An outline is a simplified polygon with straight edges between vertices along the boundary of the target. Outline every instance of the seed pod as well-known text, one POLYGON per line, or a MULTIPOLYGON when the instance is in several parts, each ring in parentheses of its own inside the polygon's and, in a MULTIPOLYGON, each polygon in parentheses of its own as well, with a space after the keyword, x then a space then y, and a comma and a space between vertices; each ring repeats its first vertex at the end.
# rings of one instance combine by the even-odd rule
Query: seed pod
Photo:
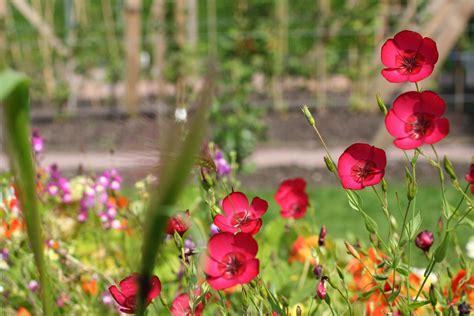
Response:
POLYGON ((355 258, 359 260, 360 260, 360 256, 356 249, 350 244, 346 241, 344 241, 345 246, 349 254, 350 254, 355 258))
POLYGON ((315 121, 313 116, 310 111, 308 106, 306 105, 304 105, 301 109, 307 120, 310 125, 314 127, 315 125, 315 121))
POLYGON ((444 168, 450 177, 453 181, 457 179, 454 169, 454 168, 451 162, 447 156, 444 156, 443 162, 444 166, 444 168))
POLYGON ((324 159, 325 164, 329 171, 334 173, 337 170, 335 165, 334 163, 329 157, 325 156, 324 159))

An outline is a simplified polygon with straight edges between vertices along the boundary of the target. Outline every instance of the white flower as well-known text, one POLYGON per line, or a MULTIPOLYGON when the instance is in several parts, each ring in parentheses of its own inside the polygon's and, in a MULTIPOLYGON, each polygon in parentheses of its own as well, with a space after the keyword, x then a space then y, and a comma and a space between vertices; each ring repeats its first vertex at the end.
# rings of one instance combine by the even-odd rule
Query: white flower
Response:
POLYGON ((176 108, 175 113, 175 117, 176 121, 181 122, 185 122, 187 119, 187 110, 184 108, 176 108))
POLYGON ((474 259, 474 236, 471 236, 467 244, 466 243, 467 256, 472 259, 474 259))

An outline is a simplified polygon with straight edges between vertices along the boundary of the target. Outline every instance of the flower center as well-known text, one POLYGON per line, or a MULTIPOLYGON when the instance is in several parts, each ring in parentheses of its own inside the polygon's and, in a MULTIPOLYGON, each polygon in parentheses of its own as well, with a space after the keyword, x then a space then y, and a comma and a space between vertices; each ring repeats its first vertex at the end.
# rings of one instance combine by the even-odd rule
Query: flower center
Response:
POLYGON ((238 227, 241 225, 245 224, 251 220, 247 211, 243 212, 235 213, 233 217, 231 222, 234 227, 238 227))
POLYGON ((425 113, 415 113, 409 117, 405 126, 405 131, 409 134, 411 138, 417 140, 427 135, 431 134, 434 128, 433 123, 433 116, 425 113))
POLYGON ((352 177, 356 182, 361 183, 366 180, 371 180, 377 172, 375 163, 373 161, 365 160, 360 160, 359 162, 352 167, 351 174, 352 177))
POLYGON ((231 279, 242 274, 245 269, 245 256, 238 252, 230 253, 225 256, 219 264, 219 270, 223 272, 223 277, 227 279, 231 279))
POLYGON ((124 307, 135 310, 136 302, 136 296, 134 295, 132 296, 127 297, 124 303, 124 307))
POLYGON ((421 69, 421 65, 423 64, 424 60, 423 56, 419 55, 414 51, 407 51, 402 55, 397 57, 397 63, 399 68, 403 74, 414 74, 418 73, 421 69))
POLYGON ((301 213, 302 210, 301 207, 300 203, 294 202, 296 203, 291 204, 291 205, 290 209, 292 214, 295 215, 301 213))

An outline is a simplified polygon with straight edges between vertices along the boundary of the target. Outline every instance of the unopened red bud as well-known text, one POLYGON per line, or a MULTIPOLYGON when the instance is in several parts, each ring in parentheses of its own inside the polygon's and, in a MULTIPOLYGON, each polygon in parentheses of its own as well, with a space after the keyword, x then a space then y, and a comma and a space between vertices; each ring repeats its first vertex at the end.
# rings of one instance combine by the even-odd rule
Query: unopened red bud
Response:
POLYGON ((434 237, 432 232, 428 230, 424 230, 418 234, 415 240, 415 242, 416 246, 426 252, 430 249, 434 241, 434 237))
POLYGON ((323 277, 319 283, 317 289, 317 295, 320 299, 324 300, 326 297, 327 293, 325 285, 326 277, 323 277))

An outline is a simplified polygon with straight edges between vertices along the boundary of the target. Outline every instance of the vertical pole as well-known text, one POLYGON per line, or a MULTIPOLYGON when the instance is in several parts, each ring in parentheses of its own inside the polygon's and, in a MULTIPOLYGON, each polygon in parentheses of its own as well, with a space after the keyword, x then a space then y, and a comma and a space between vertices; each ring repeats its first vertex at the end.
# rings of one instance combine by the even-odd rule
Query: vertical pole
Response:
POLYGON ((198 27, 199 29, 198 20, 198 4, 197 0, 187 0, 188 14, 187 32, 188 36, 188 43, 191 50, 194 53, 196 49, 198 42, 198 27))
POLYGON ((137 86, 139 78, 140 70, 139 56, 140 52, 140 39, 141 31, 140 33, 141 0, 126 0, 125 7, 125 48, 126 56, 125 79, 125 102, 129 115, 134 116, 138 113, 139 100, 137 86))
POLYGON ((166 38, 166 5, 165 0, 154 0, 152 8, 152 15, 154 23, 154 28, 153 28, 155 44, 153 66, 152 73, 157 89, 157 97, 158 101, 161 101, 163 85, 164 81, 163 77, 163 73, 165 65, 165 59, 167 47, 166 38))
POLYGON ((6 56, 7 52, 6 45, 7 41, 6 36, 6 26, 7 8, 7 4, 6 0, 0 0, 0 72, 6 65, 6 56))

